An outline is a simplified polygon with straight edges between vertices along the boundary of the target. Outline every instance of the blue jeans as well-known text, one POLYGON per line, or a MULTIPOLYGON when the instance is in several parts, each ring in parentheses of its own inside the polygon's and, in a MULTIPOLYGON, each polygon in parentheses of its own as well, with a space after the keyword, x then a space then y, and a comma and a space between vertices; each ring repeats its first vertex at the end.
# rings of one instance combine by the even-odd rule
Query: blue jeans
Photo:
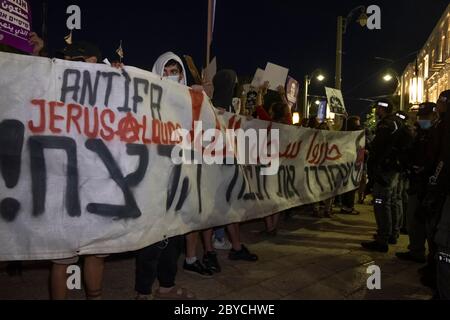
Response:
POLYGON ((221 227, 223 228, 219 228, 214 231, 214 238, 218 240, 223 241, 225 237, 225 228, 221 227))

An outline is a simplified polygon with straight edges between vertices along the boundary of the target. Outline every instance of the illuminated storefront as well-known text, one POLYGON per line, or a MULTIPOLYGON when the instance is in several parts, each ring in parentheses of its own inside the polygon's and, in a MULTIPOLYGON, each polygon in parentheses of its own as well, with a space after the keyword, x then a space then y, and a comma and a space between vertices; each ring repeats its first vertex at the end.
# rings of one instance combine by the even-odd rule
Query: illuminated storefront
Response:
POLYGON ((405 102, 403 108, 404 110, 413 108, 420 103, 425 101, 436 102, 440 92, 450 89, 450 4, 447 8, 434 29, 432 33, 423 47, 419 52, 416 60, 409 64, 403 73, 402 78, 404 85, 402 94, 405 102))

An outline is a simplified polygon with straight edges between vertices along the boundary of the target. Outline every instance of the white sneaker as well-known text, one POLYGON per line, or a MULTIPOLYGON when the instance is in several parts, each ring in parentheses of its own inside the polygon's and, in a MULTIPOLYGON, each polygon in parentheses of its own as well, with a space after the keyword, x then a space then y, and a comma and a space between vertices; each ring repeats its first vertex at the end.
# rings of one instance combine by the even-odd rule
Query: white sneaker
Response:
POLYGON ((213 243, 213 247, 217 250, 231 250, 232 246, 232 244, 226 239, 221 240, 215 239, 214 239, 213 243))

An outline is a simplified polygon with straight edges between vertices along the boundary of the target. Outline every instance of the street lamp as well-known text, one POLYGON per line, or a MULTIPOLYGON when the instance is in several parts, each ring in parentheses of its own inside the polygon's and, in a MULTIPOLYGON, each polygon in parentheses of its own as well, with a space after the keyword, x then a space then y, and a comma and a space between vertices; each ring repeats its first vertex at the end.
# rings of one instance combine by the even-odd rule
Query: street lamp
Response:
POLYGON ((359 9, 360 15, 357 21, 363 28, 367 23, 367 19, 366 11, 364 6, 359 6, 350 11, 346 18, 339 16, 337 23, 337 35, 336 58, 336 71, 335 88, 341 91, 342 85, 342 55, 343 39, 343 35, 346 33, 347 27, 351 21, 354 15, 359 9))
POLYGON ((383 75, 383 79, 385 82, 389 82, 391 81, 395 78, 397 80, 398 84, 400 87, 400 110, 402 110, 402 112, 404 108, 403 101, 404 101, 403 96, 404 87, 403 84, 403 78, 399 76, 397 72, 396 71, 392 69, 388 69, 384 76, 383 75))
POLYGON ((411 80, 410 78, 409 93, 409 101, 413 106, 417 106, 418 105, 424 101, 423 97, 424 89, 424 79, 419 75, 418 64, 417 59, 416 59, 414 76, 411 80))
POLYGON ((309 86, 312 80, 314 77, 317 81, 322 82, 325 80, 325 77, 318 68, 310 75, 306 75, 304 81, 304 86, 303 107, 303 114, 304 118, 309 118, 308 97, 309 86))

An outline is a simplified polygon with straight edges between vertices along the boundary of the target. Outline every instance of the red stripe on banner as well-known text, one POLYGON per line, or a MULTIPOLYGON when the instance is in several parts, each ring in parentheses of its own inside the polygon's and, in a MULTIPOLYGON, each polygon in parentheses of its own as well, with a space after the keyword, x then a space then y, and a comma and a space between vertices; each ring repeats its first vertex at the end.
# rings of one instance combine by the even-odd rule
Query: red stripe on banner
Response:
POLYGON ((192 130, 194 130, 194 123, 200 119, 200 115, 204 97, 202 92, 195 91, 191 89, 192 90, 189 90, 192 102, 192 130))

